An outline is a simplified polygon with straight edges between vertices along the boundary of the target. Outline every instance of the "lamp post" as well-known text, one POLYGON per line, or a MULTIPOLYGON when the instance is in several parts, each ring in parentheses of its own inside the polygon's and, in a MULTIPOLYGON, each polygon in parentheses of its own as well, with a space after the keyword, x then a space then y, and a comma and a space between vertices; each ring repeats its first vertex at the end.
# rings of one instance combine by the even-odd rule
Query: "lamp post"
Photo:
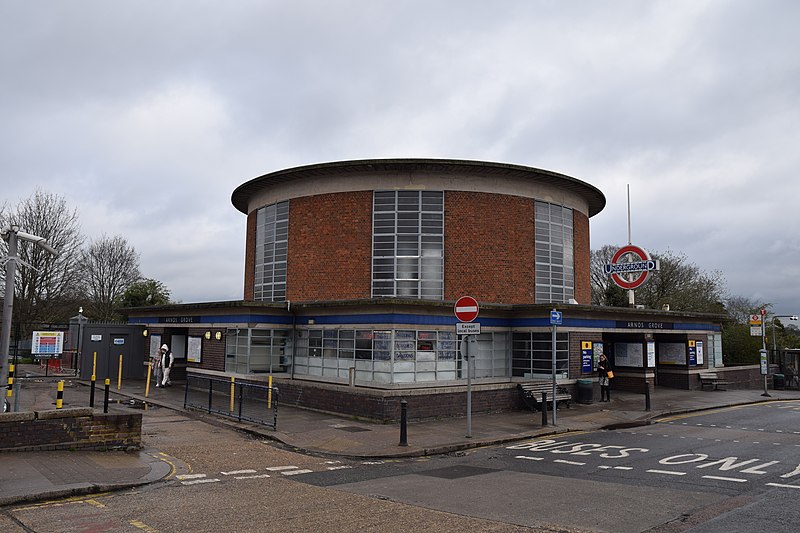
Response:
POLYGON ((792 321, 798 321, 798 315, 776 315, 772 317, 773 342, 773 352, 775 355, 777 351, 776 344, 776 325, 775 320, 778 318, 787 318, 792 321))
POLYGON ((9 353, 16 270, 18 261, 24 266, 30 266, 18 257, 18 239, 20 239, 34 243, 56 257, 60 253, 46 242, 45 238, 22 232, 17 224, 0 229, 0 236, 8 242, 8 256, 4 259, 6 272, 2 321, 0 325, 0 380, 5 385, 9 369, 9 353))

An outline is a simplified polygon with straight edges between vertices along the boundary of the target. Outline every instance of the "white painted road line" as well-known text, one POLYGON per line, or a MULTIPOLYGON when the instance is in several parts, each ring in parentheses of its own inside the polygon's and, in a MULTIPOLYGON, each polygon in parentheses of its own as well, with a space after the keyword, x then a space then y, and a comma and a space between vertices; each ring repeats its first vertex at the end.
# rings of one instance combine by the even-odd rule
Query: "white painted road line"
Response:
POLYGON ((327 467, 327 470, 332 471, 338 470, 349 469, 353 467, 346 465, 340 465, 338 466, 333 466, 327 467))
POLYGON ((600 465, 598 468, 603 469, 627 470, 633 470, 633 467, 617 466, 600 465))
POLYGON ((186 480, 204 478, 206 477, 206 474, 184 474, 180 475, 177 475, 176 478, 180 480, 186 480))
POLYGON ((565 460, 558 459, 553 461, 555 463, 568 464, 570 465, 583 466, 587 463, 583 462, 577 462, 565 460))
POLYGON ((268 474, 259 474, 255 475, 241 476, 237 476, 233 479, 241 480, 250 479, 259 479, 268 478, 271 476, 268 474))
POLYGON ((286 476, 290 476, 300 474, 311 473, 314 471, 306 469, 301 469, 299 470, 293 470, 281 471, 281 474, 286 476))
POLYGON ((800 486, 796 485, 790 485, 774 483, 768 483, 765 485, 769 486, 781 488, 800 489, 800 486))
POLYGON ((296 466, 277 466, 275 467, 270 467, 266 468, 266 470, 271 471, 278 471, 293 470, 299 468, 296 466))
POLYGON ((184 485, 191 485, 207 483, 211 483, 220 482, 220 479, 214 478, 205 478, 201 479, 197 479, 186 481, 184 481, 180 482, 184 485))
POLYGON ((725 481, 736 482, 742 483, 743 482, 747 482, 748 480, 747 479, 733 478, 717 476, 712 476, 708 475, 710 476, 701 476, 705 479, 709 479, 725 481))
POLYGON ((663 470, 648 470, 645 472, 651 473, 681 476, 686 475, 686 472, 669 471, 663 470))
POLYGON ((227 472, 221 472, 221 474, 226 475, 236 475, 249 474, 253 474, 257 472, 256 470, 248 469, 244 470, 239 470, 227 472))
POLYGON ((540 461, 544 459, 541 457, 520 456, 519 456, 514 457, 517 459, 529 460, 536 461, 540 461))

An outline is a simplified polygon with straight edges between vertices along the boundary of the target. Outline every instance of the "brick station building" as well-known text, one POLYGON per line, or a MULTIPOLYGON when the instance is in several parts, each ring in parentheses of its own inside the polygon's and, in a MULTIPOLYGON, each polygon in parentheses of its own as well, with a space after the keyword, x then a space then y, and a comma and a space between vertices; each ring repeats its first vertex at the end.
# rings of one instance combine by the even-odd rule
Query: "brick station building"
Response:
POLYGON ((698 372, 722 366, 721 316, 647 309, 595 307, 591 305, 589 220, 606 206, 604 194, 590 184, 559 173, 517 165, 461 160, 417 159, 382 159, 322 163, 272 172, 242 184, 232 193, 233 206, 247 216, 244 292, 242 301, 183 304, 131 310, 130 321, 146 329, 151 352, 164 341, 170 345, 180 366, 191 372, 258 381, 272 375, 280 388, 281 402, 385 420, 397 418, 400 399, 407 399, 412 418, 464 414, 467 365, 463 357, 452 304, 466 294, 479 301, 481 333, 474 339, 473 412, 519 408, 518 382, 552 379, 550 310, 557 309, 564 317, 556 332, 556 373, 559 384, 574 388, 577 382, 596 381, 595 365, 600 353, 606 353, 615 367, 615 388, 643 390, 645 384, 691 389, 699 387, 698 372))

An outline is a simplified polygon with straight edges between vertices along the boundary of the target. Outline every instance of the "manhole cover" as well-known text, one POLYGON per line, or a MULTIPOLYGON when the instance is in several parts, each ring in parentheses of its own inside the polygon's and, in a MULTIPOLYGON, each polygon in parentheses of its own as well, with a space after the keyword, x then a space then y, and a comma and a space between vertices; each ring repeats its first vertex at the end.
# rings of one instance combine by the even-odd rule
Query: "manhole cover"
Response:
POLYGON ((351 426, 344 426, 336 428, 344 431, 356 433, 354 432, 366 432, 371 431, 370 429, 366 428, 351 426))
POLYGON ((418 474, 446 479, 456 479, 485 474, 496 472, 501 470, 465 465, 455 465, 457 466, 447 467, 421 472, 418 474))

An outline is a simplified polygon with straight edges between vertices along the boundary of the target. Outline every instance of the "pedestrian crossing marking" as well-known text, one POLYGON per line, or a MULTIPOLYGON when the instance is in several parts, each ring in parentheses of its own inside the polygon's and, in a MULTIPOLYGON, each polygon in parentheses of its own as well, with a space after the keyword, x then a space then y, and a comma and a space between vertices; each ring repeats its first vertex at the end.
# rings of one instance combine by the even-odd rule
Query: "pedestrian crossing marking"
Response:
POLYGON ((300 469, 298 470, 289 470, 281 471, 281 474, 287 476, 291 476, 295 475, 308 473, 312 473, 314 471, 307 469, 300 469))

